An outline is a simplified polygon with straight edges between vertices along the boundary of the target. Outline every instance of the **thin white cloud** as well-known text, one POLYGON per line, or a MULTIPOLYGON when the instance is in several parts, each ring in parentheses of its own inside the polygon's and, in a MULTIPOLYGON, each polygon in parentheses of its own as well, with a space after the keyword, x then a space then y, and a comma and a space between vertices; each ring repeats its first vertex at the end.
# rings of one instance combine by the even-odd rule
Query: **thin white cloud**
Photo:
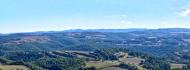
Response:
POLYGON ((188 6, 188 7, 184 9, 184 10, 179 13, 179 15, 185 17, 190 16, 190 6, 188 6))
POLYGON ((125 24, 132 24, 134 22, 131 21, 121 20, 120 23, 125 24))
POLYGON ((126 21, 125 20, 121 20, 120 23, 126 23, 126 21))

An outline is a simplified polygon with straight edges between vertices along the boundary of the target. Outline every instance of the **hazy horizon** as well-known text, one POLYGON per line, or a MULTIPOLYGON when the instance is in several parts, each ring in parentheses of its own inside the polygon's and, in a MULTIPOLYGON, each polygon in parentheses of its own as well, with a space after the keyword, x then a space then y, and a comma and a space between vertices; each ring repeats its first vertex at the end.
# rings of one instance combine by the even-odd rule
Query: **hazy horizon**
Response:
POLYGON ((151 0, 3 0, 1 1, 0 2, 0 33, 12 33, 25 32, 48 31, 59 31, 71 29, 118 29, 139 28, 146 28, 150 29, 167 28, 190 28, 190 1, 188 0, 159 0, 155 1, 151 0))
POLYGON ((83 31, 88 30, 129 30, 134 29, 135 31, 135 29, 139 30, 140 29, 151 30, 164 29, 190 29, 190 28, 114 28, 116 29, 112 28, 113 29, 109 28, 105 29, 107 28, 101 28, 99 29, 72 29, 58 30, 46 30, 42 31, 44 30, 38 31, 22 31, 18 32, 20 31, 16 32, 10 32, 0 33, 1 34, 10 34, 23 33, 31 33, 42 32, 46 32, 44 33, 49 32, 58 32, 67 31, 65 32, 70 31, 75 30, 73 31, 81 30, 85 30, 83 31))

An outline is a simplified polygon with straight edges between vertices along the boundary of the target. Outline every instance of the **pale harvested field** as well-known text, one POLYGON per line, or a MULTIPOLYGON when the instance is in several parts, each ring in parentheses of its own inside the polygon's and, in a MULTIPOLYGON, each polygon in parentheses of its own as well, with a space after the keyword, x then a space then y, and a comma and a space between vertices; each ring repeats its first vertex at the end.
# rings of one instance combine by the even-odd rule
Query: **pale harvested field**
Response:
POLYGON ((107 67, 109 68, 100 69, 103 70, 126 70, 128 69, 124 69, 117 67, 107 67))
POLYGON ((86 66, 87 65, 86 67, 91 67, 93 66, 99 69, 99 68, 103 68, 108 67, 115 65, 118 65, 120 63, 117 61, 112 61, 114 62, 110 61, 103 61, 105 62, 99 61, 88 61, 90 62, 86 62, 86 66))
POLYGON ((3 70, 27 70, 29 69, 25 66, 19 65, 0 65, 0 69, 3 70))
POLYGON ((171 69, 183 68, 184 65, 185 67, 185 64, 179 64, 171 63, 170 66, 171 64, 171 69))
POLYGON ((140 61, 143 61, 143 59, 135 57, 131 58, 121 58, 118 60, 127 64, 133 64, 138 65, 142 62, 140 61))

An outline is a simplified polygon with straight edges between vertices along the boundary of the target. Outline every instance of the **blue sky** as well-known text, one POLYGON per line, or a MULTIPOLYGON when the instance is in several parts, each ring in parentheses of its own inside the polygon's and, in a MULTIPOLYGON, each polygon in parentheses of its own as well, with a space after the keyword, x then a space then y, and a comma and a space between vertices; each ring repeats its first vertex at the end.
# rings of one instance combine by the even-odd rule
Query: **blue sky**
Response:
POLYGON ((190 28, 190 0, 0 0, 0 33, 7 33, 22 32, 45 31, 49 31, 54 30, 56 31, 70 29, 101 29, 103 28, 108 29, 113 28, 115 29, 120 28, 118 29, 125 28, 190 28))

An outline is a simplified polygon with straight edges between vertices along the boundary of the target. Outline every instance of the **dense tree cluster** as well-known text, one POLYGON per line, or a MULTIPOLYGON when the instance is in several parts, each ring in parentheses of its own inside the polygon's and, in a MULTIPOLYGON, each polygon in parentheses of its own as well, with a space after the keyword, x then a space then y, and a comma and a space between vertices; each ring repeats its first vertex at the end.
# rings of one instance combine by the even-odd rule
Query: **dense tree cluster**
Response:
POLYGON ((77 70, 82 69, 82 66, 86 66, 85 65, 84 61, 81 60, 76 58, 44 58, 37 60, 37 62, 35 64, 46 69, 53 70, 77 70))
POLYGON ((118 60, 118 57, 115 55, 113 55, 117 52, 119 52, 119 50, 115 49, 99 49, 101 50, 96 50, 93 55, 95 55, 97 59, 104 60, 118 60))

